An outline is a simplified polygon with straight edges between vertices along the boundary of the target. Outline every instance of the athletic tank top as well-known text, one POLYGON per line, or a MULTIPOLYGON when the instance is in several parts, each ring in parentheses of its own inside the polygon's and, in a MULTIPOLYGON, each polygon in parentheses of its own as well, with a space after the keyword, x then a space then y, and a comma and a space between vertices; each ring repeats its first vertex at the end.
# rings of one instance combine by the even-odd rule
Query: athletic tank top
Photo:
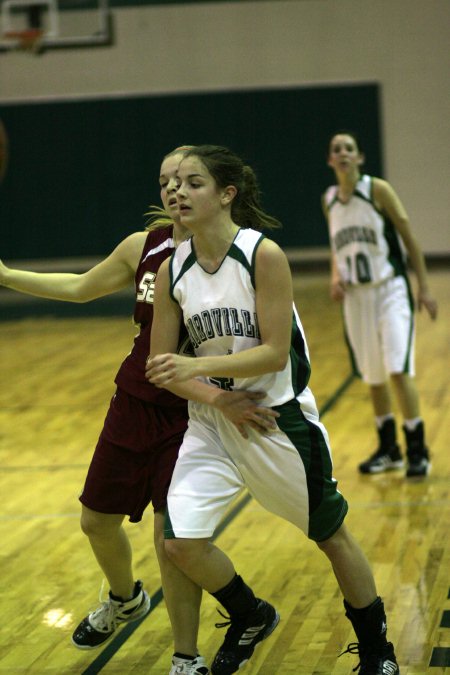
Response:
MULTIPOLYGON (((257 248, 264 237, 254 229, 240 229, 237 234, 218 270, 213 273, 206 272, 197 261, 192 239, 187 240, 178 246, 171 259, 171 294, 182 310, 185 324, 196 356, 226 355, 242 351, 261 344, 255 301, 255 256, 257 248)), ((200 378, 225 390, 240 389, 265 391, 267 396, 260 404, 267 406, 280 405, 296 397, 306 388, 310 373, 309 354, 302 326, 296 311, 293 306, 290 357, 284 371, 247 378, 200 378)))
POLYGON ((396 230, 392 222, 375 207, 372 196, 373 178, 364 174, 358 182, 348 202, 344 203, 338 199, 338 185, 330 186, 325 193, 325 202, 328 212, 329 228, 332 249, 335 255, 340 274, 345 282, 355 285, 368 284, 377 285, 394 276, 406 274, 404 257, 396 230))
MULTIPOLYGON (((139 331, 134 340, 134 344, 131 352, 125 359, 116 375, 115 382, 119 387, 137 398, 163 406, 187 406, 187 402, 177 397, 167 390, 156 387, 145 379, 145 365, 150 347, 150 337, 153 315, 154 284, 157 272, 163 261, 171 255, 174 250, 173 228, 170 226, 157 229, 149 232, 144 245, 140 261, 135 274, 136 302, 134 312, 134 322, 139 327, 139 331)), ((179 352, 193 355, 186 332, 183 326, 180 336, 179 352)))

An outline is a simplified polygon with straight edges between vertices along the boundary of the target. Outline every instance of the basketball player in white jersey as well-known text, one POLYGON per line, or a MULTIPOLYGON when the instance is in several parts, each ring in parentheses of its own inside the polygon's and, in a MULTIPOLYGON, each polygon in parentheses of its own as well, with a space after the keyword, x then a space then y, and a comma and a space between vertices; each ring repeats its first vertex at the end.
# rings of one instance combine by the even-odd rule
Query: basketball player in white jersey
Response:
POLYGON ((308 386, 310 367, 305 336, 293 302, 292 280, 286 256, 274 242, 266 238, 257 230, 280 224, 261 210, 259 192, 254 172, 229 150, 215 146, 198 146, 186 154, 179 167, 180 186, 177 192, 181 221, 193 233, 161 267, 156 282, 151 356, 146 371, 151 382, 189 399, 189 422, 169 490, 165 533, 167 554, 189 578, 212 594, 229 613, 228 632, 211 665, 212 675, 231 675, 251 657, 256 644, 270 635, 280 621, 277 611, 267 602, 258 598, 236 573, 230 559, 209 541, 232 499, 245 487, 268 510, 295 524, 328 556, 344 597, 344 605, 359 640, 351 649, 359 653, 362 675, 396 675, 399 671, 392 644, 386 640, 386 617, 368 561, 344 524, 348 506, 332 475, 332 464, 327 432, 321 424, 313 395, 308 386), (270 434, 257 434, 250 428, 246 438, 209 404, 222 390, 245 389, 266 392, 261 403, 279 412, 276 429, 270 434), (184 321, 197 358, 177 356, 173 338, 184 321), (204 394, 205 383, 211 386, 210 399, 204 394))
POLYGON ((425 438, 424 424, 420 414, 419 398, 414 379, 414 303, 407 275, 403 246, 406 250, 418 282, 417 305, 419 310, 424 306, 433 320, 437 316, 437 306, 429 290, 425 261, 417 241, 411 230, 405 209, 390 184, 382 179, 360 174, 364 158, 354 133, 342 132, 334 135, 330 140, 328 163, 335 173, 337 184, 328 188, 323 197, 323 207, 329 226, 332 255, 331 280, 331 297, 343 303, 343 313, 346 336, 355 372, 369 385, 379 439, 378 449, 359 466, 360 473, 371 474, 403 468, 404 462, 397 440, 395 419, 391 401, 389 380, 396 395, 403 418, 407 460, 406 477, 420 477, 428 475, 431 464, 425 438))

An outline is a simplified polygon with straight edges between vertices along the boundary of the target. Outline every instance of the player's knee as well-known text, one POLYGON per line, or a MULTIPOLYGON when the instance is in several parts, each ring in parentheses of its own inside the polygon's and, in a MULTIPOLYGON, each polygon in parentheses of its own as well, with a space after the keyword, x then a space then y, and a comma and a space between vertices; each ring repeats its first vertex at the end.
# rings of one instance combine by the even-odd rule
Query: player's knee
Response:
POLYGON ((118 516, 94 511, 83 506, 81 514, 80 523, 81 529, 84 534, 89 537, 107 537, 111 536, 112 531, 117 531, 120 527, 124 516, 118 516))
POLYGON ((345 527, 341 526, 332 536, 325 540, 316 542, 316 543, 320 550, 324 553, 331 559, 336 555, 336 553, 341 547, 347 543, 347 532, 345 527))
POLYGON ((165 539, 165 548, 166 554, 170 561, 178 567, 183 568, 189 567, 190 565, 194 563, 198 555, 198 548, 194 541, 183 539, 173 539, 165 539))

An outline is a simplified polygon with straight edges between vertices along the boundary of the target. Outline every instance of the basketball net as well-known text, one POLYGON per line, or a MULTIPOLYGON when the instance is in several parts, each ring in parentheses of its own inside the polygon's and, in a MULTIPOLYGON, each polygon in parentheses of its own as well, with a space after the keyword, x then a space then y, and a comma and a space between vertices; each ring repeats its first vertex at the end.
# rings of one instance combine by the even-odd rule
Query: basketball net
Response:
POLYGON ((21 30, 9 31, 4 33, 4 38, 15 42, 13 49, 34 53, 39 53, 41 46, 43 35, 43 30, 38 28, 26 28, 28 29, 21 30))

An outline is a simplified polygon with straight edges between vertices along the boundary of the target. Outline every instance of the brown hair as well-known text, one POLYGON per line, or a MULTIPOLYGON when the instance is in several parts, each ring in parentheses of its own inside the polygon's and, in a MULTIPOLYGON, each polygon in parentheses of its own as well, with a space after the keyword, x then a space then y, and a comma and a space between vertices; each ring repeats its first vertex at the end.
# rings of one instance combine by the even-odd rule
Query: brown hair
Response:
POLYGON ((235 223, 245 228, 253 228, 259 230, 266 228, 271 229, 280 228, 281 224, 278 220, 265 212, 260 204, 261 194, 256 175, 251 167, 245 164, 237 155, 227 148, 213 145, 201 145, 187 151, 185 157, 196 156, 203 163, 219 187, 223 188, 232 184, 238 191, 231 204, 231 215, 235 223))

